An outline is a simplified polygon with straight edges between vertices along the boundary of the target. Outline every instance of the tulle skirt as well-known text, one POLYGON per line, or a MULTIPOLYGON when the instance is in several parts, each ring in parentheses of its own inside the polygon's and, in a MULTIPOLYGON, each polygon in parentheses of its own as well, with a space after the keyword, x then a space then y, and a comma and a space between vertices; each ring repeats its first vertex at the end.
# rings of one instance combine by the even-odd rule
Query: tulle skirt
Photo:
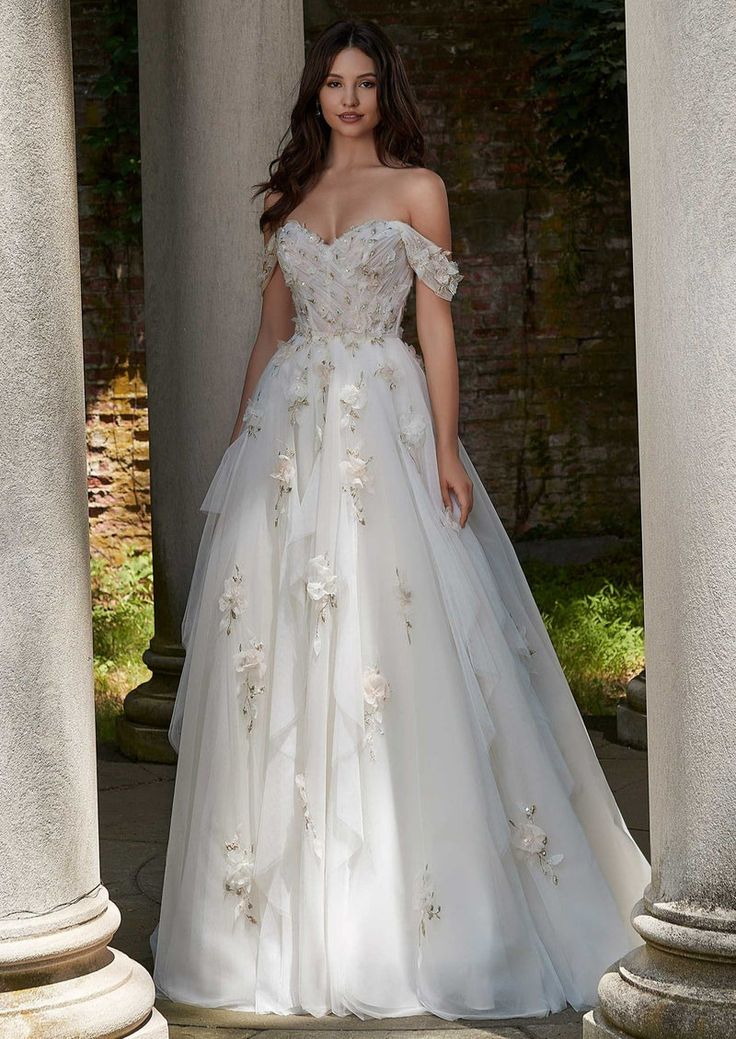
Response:
POLYGON ((151 937, 158 994, 180 1002, 264 1013, 387 1017, 431 1013, 445 1019, 532 1016, 595 1004, 598 978, 613 961, 641 942, 628 917, 650 878, 650 868, 622 819, 508 537, 464 447, 459 455, 474 485, 474 506, 464 529, 441 502, 428 388, 416 351, 397 337, 378 343, 296 335, 279 346, 260 379, 239 438, 226 450, 201 507, 206 517, 182 628, 186 656, 169 735, 179 754, 159 926, 151 937))

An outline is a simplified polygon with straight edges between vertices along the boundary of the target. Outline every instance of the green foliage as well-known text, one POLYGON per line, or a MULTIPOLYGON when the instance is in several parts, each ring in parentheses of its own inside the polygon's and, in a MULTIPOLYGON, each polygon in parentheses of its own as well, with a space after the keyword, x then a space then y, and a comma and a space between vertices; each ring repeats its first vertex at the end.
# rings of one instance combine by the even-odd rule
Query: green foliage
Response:
POLYGON ((552 155, 561 162, 563 177, 568 186, 586 191, 619 182, 627 176, 628 158, 624 0, 543 0, 533 8, 524 41, 536 57, 532 72, 531 95, 544 100, 540 118, 550 135, 552 155))
POLYGON ((619 699, 624 695, 626 684, 644 665, 643 601, 640 554, 634 545, 602 557, 592 563, 560 567, 533 561, 525 561, 524 570, 577 703, 584 714, 613 714, 619 699))
POLYGON ((104 46, 108 56, 106 71, 93 84, 91 94, 101 100, 101 119, 97 125, 87 127, 82 134, 82 142, 89 155, 89 165, 94 184, 91 197, 91 207, 96 218, 98 247, 104 252, 139 242, 141 218, 141 177, 138 76, 137 0, 107 0, 101 17, 106 31, 104 46))
POLYGON ((141 659, 153 632, 153 584, 151 551, 129 550, 121 565, 114 565, 102 558, 93 558, 91 562, 95 695, 98 740, 113 740, 115 719, 121 713, 124 696, 151 675, 141 659))

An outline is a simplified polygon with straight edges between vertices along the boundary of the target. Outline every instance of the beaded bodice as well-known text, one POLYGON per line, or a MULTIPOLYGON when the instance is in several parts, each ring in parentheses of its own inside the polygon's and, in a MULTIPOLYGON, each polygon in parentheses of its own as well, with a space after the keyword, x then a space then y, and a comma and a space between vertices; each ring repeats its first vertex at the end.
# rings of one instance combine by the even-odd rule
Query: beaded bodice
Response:
POLYGON ((296 314, 296 332, 302 334, 353 336, 377 339, 385 335, 400 335, 400 322, 415 273, 444 299, 452 299, 461 276, 449 253, 402 221, 375 219, 354 226, 329 243, 297 220, 288 220, 269 239, 264 251, 260 284, 264 290, 278 262, 292 295, 296 314))

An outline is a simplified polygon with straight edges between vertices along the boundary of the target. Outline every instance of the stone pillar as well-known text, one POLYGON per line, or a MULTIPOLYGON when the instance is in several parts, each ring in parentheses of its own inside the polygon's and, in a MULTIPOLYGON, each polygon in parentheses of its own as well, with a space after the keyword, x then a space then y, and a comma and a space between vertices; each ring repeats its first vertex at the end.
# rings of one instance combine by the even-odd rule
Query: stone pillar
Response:
POLYGON ((647 660, 647 702, 653 880, 632 912, 634 925, 647 943, 606 972, 599 986, 600 1008, 586 1016, 583 1036, 731 1039, 736 1033, 736 642, 736 150, 736 20, 732 0, 641 0, 627 5, 627 30, 633 231, 647 660))
POLYGON ((168 1033, 165 1021, 153 1007, 155 986, 143 967, 107 946, 121 919, 100 880, 98 840, 82 334, 70 20, 67 0, 39 4, 36 0, 13 0, 0 7, 0 338, 3 354, 0 370, 0 468, 3 484, 0 531, 0 791, 0 1034, 5 1037, 53 1036, 59 1039, 129 1036, 163 1039, 168 1033))
POLYGON ((139 13, 145 305, 151 465, 155 616, 155 634, 143 658, 153 673, 150 680, 127 695, 117 734, 122 751, 132 757, 156 761, 176 760, 166 735, 183 660, 181 624, 204 517, 198 509, 230 436, 237 413, 249 354, 261 313, 257 274, 261 236, 257 225, 263 197, 251 204, 252 184, 264 179, 288 120, 304 58, 302 0, 230 0, 222 3, 200 0, 139 0, 139 13))

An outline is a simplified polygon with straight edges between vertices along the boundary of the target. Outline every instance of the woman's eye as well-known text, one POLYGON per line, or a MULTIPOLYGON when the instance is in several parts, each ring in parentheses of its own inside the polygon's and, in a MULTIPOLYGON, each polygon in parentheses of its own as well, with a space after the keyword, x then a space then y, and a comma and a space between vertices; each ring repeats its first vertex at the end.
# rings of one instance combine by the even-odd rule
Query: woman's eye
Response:
POLYGON ((328 81, 326 85, 329 87, 340 86, 341 86, 341 82, 339 81, 328 81))
POLYGON ((364 80, 360 85, 365 87, 372 88, 376 86, 376 85, 375 81, 371 80, 364 80))

